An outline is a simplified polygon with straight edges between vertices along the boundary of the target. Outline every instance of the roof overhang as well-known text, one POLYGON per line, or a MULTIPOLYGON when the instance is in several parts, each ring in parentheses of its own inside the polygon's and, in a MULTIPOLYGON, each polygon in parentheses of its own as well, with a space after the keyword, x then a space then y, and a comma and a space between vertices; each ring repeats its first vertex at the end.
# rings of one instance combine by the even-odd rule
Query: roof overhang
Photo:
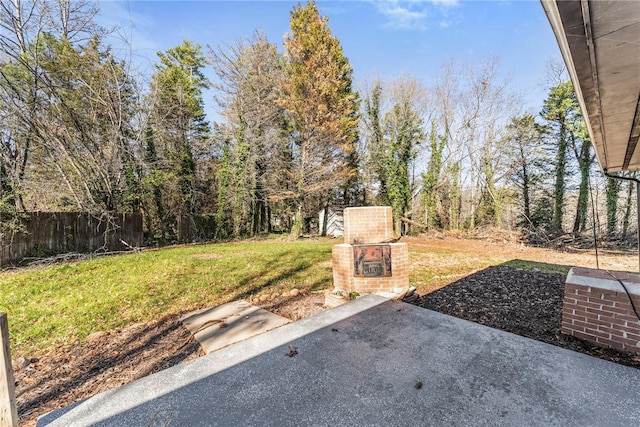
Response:
POLYGON ((640 2, 632 0, 607 1, 603 0, 540 0, 553 29, 575 90, 593 144, 602 170, 611 172, 640 170, 640 147, 637 147, 640 131, 640 2))

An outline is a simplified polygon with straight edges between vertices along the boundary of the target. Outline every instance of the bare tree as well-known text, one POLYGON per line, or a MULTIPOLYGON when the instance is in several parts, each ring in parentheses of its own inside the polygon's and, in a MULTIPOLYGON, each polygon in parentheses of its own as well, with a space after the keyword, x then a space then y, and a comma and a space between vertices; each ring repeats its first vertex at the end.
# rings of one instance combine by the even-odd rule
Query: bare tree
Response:
POLYGON ((505 195, 498 185, 505 177, 503 165, 505 161, 504 138, 504 126, 515 105, 515 97, 508 91, 508 82, 500 77, 498 59, 491 58, 475 66, 459 62, 450 61, 444 64, 433 88, 435 110, 432 114, 431 149, 438 161, 432 164, 436 171, 440 170, 441 177, 436 179, 431 171, 429 191, 438 191, 437 201, 430 201, 432 211, 436 205, 441 225, 456 228, 461 225, 461 215, 466 213, 465 222, 472 229, 478 222, 500 225, 503 199, 505 195))
MULTIPOLYGON (((61 100, 59 96, 65 88, 56 86, 65 70, 53 65, 56 59, 52 55, 63 54, 59 47, 66 43, 69 47, 63 52, 68 54, 74 49, 81 49, 73 43, 88 42, 92 34, 97 34, 98 29, 93 22, 96 11, 96 5, 84 1, 0 0, 0 85, 0 104, 3 113, 0 117, 3 129, 0 154, 2 181, 0 191, 4 194, 12 193, 11 201, 18 210, 24 210, 25 179, 33 174, 32 160, 46 157, 46 152, 52 148, 42 144, 51 143, 50 134, 60 131, 60 124, 54 124, 61 109, 70 112, 72 101, 61 100)), ((47 160, 56 159, 49 151, 47 160)), ((67 75, 67 82, 73 81, 73 77, 67 75)), ((71 123, 79 126, 78 119, 71 123)), ((43 168, 41 163, 36 170, 43 168)))
POLYGON ((285 162, 281 155, 284 150, 281 134, 284 113, 278 105, 279 85, 283 78, 280 55, 274 45, 268 42, 263 33, 257 31, 249 40, 241 39, 231 45, 210 49, 210 58, 218 80, 212 84, 215 94, 215 99, 221 110, 221 114, 228 122, 221 128, 232 145, 230 155, 224 160, 230 164, 223 166, 222 173, 227 173, 227 167, 232 169, 233 183, 230 179, 226 184, 234 189, 231 193, 225 188, 219 194, 220 212, 224 212, 224 205, 231 204, 233 234, 255 234, 270 230, 270 200, 283 192, 278 177, 283 175, 285 162), (233 200, 229 200, 229 194, 233 194, 233 200))

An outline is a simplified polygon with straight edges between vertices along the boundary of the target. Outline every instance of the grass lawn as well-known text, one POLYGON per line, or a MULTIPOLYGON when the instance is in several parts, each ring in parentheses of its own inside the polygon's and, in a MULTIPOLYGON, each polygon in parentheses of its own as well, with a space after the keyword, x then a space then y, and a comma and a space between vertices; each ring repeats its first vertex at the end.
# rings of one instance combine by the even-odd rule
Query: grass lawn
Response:
POLYGON ((162 315, 183 312, 216 305, 254 294, 283 291, 295 288, 313 290, 327 289, 332 283, 331 248, 337 241, 325 240, 292 242, 270 241, 257 241, 187 246, 146 251, 142 253, 103 257, 51 266, 0 272, 0 311, 8 314, 13 357, 25 356, 79 340, 96 331, 104 331, 140 322, 150 321, 162 315))
MULTIPOLYGON (((82 340, 92 332, 109 330, 158 319, 162 315, 179 313, 212 306, 253 295, 286 291, 292 289, 322 290, 332 286, 331 247, 340 242, 329 238, 291 242, 272 240, 185 246, 146 251, 141 253, 97 258, 51 266, 0 272, 0 312, 8 313, 13 357, 36 355, 49 349, 82 340)), ((408 237, 411 265, 410 283, 418 287, 419 293, 425 294, 487 267, 504 264, 520 269, 566 274, 569 266, 547 263, 563 261, 564 255, 551 251, 537 252, 528 248, 517 249, 469 241, 427 241, 408 237)), ((562 263, 569 265, 577 260, 573 259, 562 263)))

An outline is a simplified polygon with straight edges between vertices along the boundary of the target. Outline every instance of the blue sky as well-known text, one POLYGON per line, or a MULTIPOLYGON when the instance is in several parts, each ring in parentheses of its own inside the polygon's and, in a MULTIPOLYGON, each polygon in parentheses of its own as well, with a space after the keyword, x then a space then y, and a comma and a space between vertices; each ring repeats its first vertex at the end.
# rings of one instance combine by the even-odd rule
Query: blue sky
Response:
MULTIPOLYGON (((441 64, 449 59, 461 59, 474 64, 495 55, 499 58, 501 73, 512 82, 512 89, 523 96, 523 109, 534 113, 540 110, 546 91, 545 86, 546 66, 549 61, 559 62, 562 57, 539 0, 495 1, 427 0, 391 1, 320 1, 316 2, 322 15, 328 17, 331 30, 340 40, 344 51, 354 69, 356 86, 366 78, 377 76, 390 80, 403 74, 409 74, 429 84, 436 75, 441 64)), ((100 21, 103 25, 120 27, 122 33, 130 35, 135 61, 145 69, 157 60, 156 52, 176 46, 186 39, 199 43, 204 47, 230 43, 241 37, 248 37, 257 29, 262 29, 270 40, 282 50, 283 35, 288 31, 289 13, 298 2, 284 1, 118 1, 102 0, 100 4, 101 12, 100 21)), ((212 111, 210 95, 206 94, 207 110, 212 111)))

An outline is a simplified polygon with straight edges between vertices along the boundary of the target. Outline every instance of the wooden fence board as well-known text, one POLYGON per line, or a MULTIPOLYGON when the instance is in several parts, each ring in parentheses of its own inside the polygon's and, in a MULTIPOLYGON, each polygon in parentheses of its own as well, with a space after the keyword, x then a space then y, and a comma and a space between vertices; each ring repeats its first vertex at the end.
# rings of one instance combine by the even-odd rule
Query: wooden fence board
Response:
POLYGON ((0 267, 17 263, 26 256, 49 253, 53 254, 69 252, 89 253, 101 249, 105 251, 122 251, 130 249, 127 245, 140 248, 143 244, 142 215, 135 213, 121 213, 112 216, 111 220, 104 216, 73 212, 35 212, 28 214, 28 219, 22 221, 24 232, 17 233, 4 239, 0 244, 0 267), (121 243, 122 239, 126 244, 121 243))

